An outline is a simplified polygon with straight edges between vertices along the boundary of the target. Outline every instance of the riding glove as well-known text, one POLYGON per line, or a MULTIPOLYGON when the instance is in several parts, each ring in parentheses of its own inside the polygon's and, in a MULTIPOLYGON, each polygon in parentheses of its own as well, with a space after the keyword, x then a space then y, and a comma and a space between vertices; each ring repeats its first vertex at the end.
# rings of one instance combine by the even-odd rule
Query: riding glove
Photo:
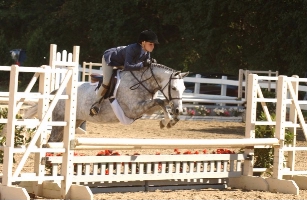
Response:
POLYGON ((157 63, 156 59, 152 58, 150 58, 151 62, 153 63, 157 63))
POLYGON ((141 63, 143 63, 143 67, 149 67, 151 65, 152 61, 150 59, 146 59, 146 60, 141 63))

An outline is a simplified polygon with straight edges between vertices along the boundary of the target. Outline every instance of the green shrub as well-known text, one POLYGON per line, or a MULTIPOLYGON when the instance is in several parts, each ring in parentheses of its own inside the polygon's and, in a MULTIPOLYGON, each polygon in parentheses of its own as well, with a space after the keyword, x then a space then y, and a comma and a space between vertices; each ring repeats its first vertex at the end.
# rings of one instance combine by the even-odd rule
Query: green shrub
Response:
MULTIPOLYGON (((274 152, 274 148, 257 148, 254 150, 255 160, 254 167, 257 168, 271 168, 273 165, 274 152)), ((255 128, 255 137, 258 138, 274 138, 275 136, 275 126, 265 125, 257 125, 255 128)), ((285 144, 290 144, 292 143, 294 138, 294 134, 287 129, 285 131, 285 144)), ((257 119, 260 121, 267 121, 264 112, 261 112, 257 119)), ((274 112, 271 116, 272 121, 275 121, 276 117, 274 112)))
MULTIPOLYGON (((15 126, 15 130, 14 147, 15 147, 29 144, 32 138, 32 136, 36 128, 32 129, 27 129, 23 126, 15 126), (27 139, 24 135, 26 134, 30 136, 27 139)), ((1 109, 0 107, 0 118, 7 118, 8 110, 7 108, 1 109)), ((6 138, 5 136, 1 136, 0 139, 0 146, 4 146, 6 142, 6 138)), ((0 151, 0 163, 3 163, 4 155, 4 153, 1 149, 0 151)), ((2 132, 5 125, 0 123, 0 133, 2 132)), ((18 119, 22 119, 21 115, 17 114, 16 117, 18 119)), ((15 163, 15 158, 14 161, 15 163)))

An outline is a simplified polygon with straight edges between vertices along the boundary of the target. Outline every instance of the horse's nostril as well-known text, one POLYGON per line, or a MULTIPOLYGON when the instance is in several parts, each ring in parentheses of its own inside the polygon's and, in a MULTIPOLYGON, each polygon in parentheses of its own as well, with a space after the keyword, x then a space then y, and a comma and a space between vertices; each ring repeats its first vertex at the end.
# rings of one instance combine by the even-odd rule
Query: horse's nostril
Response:
POLYGON ((175 113, 178 115, 180 111, 178 110, 180 109, 175 109, 175 113))

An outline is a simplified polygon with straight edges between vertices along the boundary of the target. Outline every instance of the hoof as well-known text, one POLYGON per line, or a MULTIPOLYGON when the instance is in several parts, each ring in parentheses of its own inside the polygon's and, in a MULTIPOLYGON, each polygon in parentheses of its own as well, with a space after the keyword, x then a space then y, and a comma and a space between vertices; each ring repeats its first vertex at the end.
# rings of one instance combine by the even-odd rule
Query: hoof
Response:
POLYGON ((165 126, 162 121, 161 119, 160 123, 160 127, 162 130, 165 126))
POLYGON ((176 118, 172 119, 168 124, 167 127, 170 128, 174 126, 179 120, 178 118, 176 118))
POLYGON ((173 126, 170 121, 167 125, 167 128, 171 128, 173 126))

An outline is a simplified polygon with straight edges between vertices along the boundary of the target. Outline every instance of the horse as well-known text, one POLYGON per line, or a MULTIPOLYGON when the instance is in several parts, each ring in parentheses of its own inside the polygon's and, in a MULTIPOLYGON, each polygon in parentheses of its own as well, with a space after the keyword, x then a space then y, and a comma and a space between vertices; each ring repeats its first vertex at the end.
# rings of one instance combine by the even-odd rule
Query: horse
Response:
MULTIPOLYGON (((137 71, 125 71, 123 70, 117 73, 120 78, 120 83, 118 86, 116 94, 116 99, 125 116, 133 121, 134 121, 140 118, 145 114, 151 114, 162 109, 164 116, 159 123, 160 123, 160 129, 165 127, 170 128, 176 124, 179 120, 179 115, 183 112, 182 103, 182 95, 185 89, 183 78, 188 75, 189 72, 180 72, 161 64, 153 63, 148 67, 144 67, 137 71), (159 90, 165 98, 164 99, 156 98, 159 90)), ((115 123, 121 122, 113 111, 111 101, 104 99, 100 102, 95 102, 96 96, 96 86, 92 85, 88 82, 80 82, 77 89, 76 123, 76 128, 80 127, 83 123, 87 121, 98 124, 115 123), (98 114, 91 116, 89 113, 90 107, 95 104, 99 104, 100 109, 98 114)), ((64 121, 65 105, 65 100, 59 100, 52 113, 52 121, 64 121)), ((64 127, 53 126, 51 132, 48 142, 61 142, 63 139, 63 135, 64 127)), ((28 110, 25 114, 25 119, 37 112, 37 105, 28 110)), ((63 93, 65 95, 65 89, 63 93)))

